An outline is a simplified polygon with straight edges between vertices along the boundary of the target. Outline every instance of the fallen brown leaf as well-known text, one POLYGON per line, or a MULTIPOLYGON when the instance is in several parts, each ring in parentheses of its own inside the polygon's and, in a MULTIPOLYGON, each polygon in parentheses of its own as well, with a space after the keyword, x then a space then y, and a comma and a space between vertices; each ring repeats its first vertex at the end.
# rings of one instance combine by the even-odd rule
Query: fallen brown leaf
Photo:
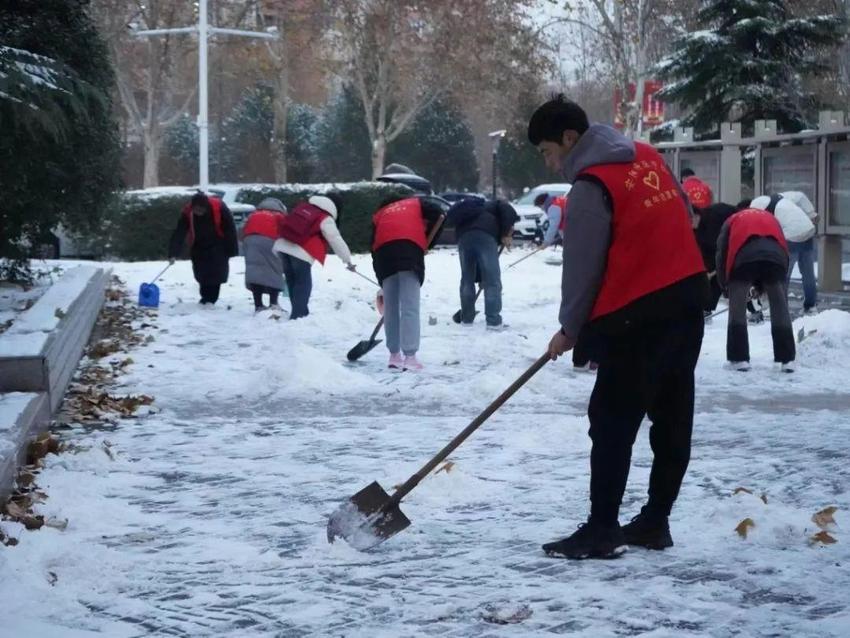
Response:
POLYGON ((754 521, 750 518, 745 518, 736 526, 735 530, 742 538, 746 539, 750 528, 756 527, 754 521))
POLYGON ((822 530, 810 537, 810 543, 812 544, 821 543, 825 545, 838 543, 836 542, 838 541, 827 532, 822 530))
POLYGON ((447 474, 452 471, 452 470, 455 465, 455 463, 451 461, 446 461, 444 465, 438 469, 436 470, 435 474, 437 474, 444 471, 447 474))
POLYGON ((823 530, 835 525, 834 514, 838 509, 836 506, 829 506, 816 513, 812 517, 812 521, 823 530))
POLYGON ((743 492, 744 493, 752 495, 753 493, 752 491, 746 488, 742 487, 738 487, 733 491, 733 495, 736 495, 743 492))

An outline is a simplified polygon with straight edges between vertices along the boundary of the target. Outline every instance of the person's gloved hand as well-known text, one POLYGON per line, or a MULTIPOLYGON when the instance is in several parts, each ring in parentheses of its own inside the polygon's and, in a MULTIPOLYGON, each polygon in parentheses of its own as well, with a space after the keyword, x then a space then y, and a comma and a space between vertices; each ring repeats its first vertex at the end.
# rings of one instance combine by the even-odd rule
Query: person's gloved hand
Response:
POLYGON ((346 266, 348 270, 353 272, 356 271, 356 265, 352 262, 351 262, 346 266))
POLYGON ((512 245, 512 235, 508 234, 510 235, 504 235, 501 242, 503 246, 507 249, 510 249, 512 245))
POLYGON ((170 257, 169 260, 169 265, 173 265, 175 263, 175 259, 174 257, 170 257))

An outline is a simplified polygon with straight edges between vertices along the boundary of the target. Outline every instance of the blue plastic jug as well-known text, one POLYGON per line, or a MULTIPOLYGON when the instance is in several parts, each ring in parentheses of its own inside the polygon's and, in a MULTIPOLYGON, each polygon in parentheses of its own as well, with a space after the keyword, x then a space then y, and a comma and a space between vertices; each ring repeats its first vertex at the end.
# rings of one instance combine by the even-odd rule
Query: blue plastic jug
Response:
POLYGON ((158 286, 154 284, 142 283, 140 286, 139 291, 138 302, 140 306, 157 308, 159 306, 160 292, 158 286))

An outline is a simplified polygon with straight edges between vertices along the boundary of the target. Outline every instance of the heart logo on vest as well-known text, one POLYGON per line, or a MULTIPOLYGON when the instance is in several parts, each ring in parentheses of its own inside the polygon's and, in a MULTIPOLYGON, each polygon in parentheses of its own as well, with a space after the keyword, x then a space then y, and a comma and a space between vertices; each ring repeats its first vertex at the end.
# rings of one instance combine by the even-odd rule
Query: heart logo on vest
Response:
POLYGON ((660 190, 660 178, 658 174, 654 171, 650 171, 643 179, 643 183, 657 191, 660 190))

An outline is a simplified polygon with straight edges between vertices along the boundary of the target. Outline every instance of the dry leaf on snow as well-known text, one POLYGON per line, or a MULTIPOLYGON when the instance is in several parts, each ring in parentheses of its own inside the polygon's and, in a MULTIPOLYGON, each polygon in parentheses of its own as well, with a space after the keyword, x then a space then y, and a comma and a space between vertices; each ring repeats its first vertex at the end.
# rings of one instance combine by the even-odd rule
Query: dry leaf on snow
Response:
POLYGON ((740 493, 744 493, 752 495, 753 493, 752 491, 746 488, 742 487, 738 487, 733 491, 733 495, 736 495, 740 493))
POLYGON ((447 473, 447 474, 452 471, 452 470, 455 465, 455 463, 451 461, 446 461, 443 466, 436 470, 435 474, 437 474, 443 471, 447 473))
POLYGON ((812 544, 821 543, 825 545, 838 543, 836 542, 838 541, 827 532, 822 530, 810 537, 810 543, 812 544))
POLYGON ((756 527, 754 521, 750 518, 745 518, 736 526, 735 530, 742 538, 746 539, 750 528, 756 527))
POLYGON ((823 530, 835 525, 834 513, 839 509, 835 506, 829 506, 818 512, 812 516, 812 521, 823 530))

